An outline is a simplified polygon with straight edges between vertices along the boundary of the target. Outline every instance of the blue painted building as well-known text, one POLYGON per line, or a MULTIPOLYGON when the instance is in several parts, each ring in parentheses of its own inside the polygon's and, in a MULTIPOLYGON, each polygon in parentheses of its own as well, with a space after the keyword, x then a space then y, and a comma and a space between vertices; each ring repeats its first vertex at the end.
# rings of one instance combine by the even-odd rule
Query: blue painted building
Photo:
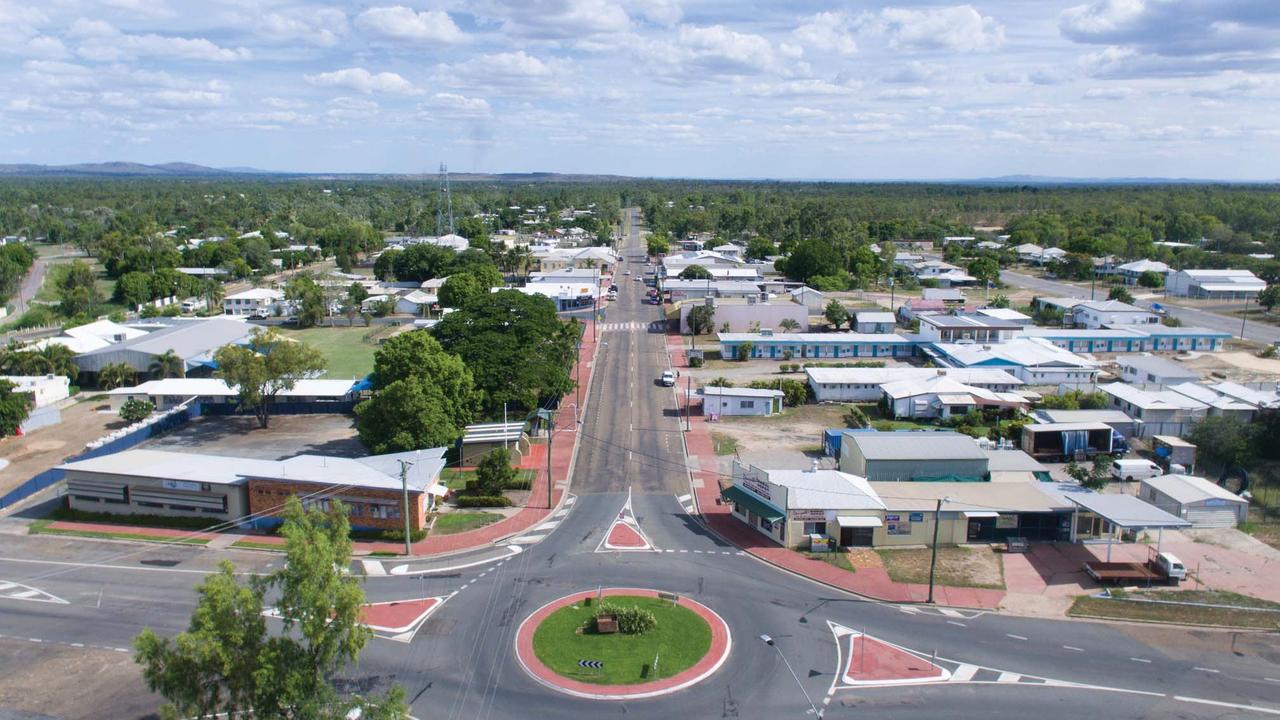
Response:
POLYGON ((740 349, 744 343, 751 343, 751 358, 782 360, 904 358, 914 356, 917 341, 897 334, 847 333, 723 333, 718 336, 723 358, 738 358, 740 349))

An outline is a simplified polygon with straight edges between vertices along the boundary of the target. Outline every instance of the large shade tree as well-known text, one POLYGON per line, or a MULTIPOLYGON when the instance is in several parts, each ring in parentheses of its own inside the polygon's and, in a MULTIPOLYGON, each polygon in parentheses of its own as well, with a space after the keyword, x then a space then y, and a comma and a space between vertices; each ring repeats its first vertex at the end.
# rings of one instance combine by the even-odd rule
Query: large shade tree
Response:
POLYGON ((272 404, 279 393, 293 388, 299 380, 319 375, 327 367, 324 358, 317 350, 301 342, 285 339, 276 330, 259 328, 251 334, 249 346, 230 344, 217 350, 214 358, 218 368, 217 375, 237 390, 240 409, 252 411, 263 429, 268 427, 272 404))

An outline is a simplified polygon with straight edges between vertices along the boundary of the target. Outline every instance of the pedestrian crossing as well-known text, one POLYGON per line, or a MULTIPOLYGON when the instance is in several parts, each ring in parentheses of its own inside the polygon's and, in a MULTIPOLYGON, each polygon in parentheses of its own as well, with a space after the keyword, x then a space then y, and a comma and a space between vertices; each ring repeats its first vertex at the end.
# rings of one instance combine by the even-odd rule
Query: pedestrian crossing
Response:
POLYGON ((661 323, 655 322, 631 321, 629 322, 608 322, 600 323, 598 327, 599 331, 604 332, 612 332, 638 330, 642 329, 647 330, 652 330, 661 323))

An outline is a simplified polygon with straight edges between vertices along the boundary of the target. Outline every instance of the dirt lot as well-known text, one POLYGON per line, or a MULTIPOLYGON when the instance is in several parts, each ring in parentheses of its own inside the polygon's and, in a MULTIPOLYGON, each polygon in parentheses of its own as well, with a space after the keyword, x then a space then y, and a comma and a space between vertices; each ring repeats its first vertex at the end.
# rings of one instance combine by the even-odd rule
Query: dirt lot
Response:
POLYGON ((795 408, 789 408, 779 415, 768 417, 723 417, 712 425, 713 431, 732 437, 737 442, 739 458, 744 462, 766 463, 771 467, 784 467, 807 468, 821 445, 821 434, 824 429, 844 426, 842 416, 845 411, 843 405, 806 405, 795 408))
POLYGON ((10 463, 0 471, 0 494, 7 492, 36 474, 59 464, 67 458, 82 451, 87 443, 125 425, 114 413, 103 413, 109 406, 106 401, 94 402, 84 401, 63 409, 61 423, 36 430, 24 437, 10 437, 0 440, 0 457, 10 463))
POLYGON ((357 437, 352 416, 336 415, 297 415, 272 417, 268 429, 259 428, 256 419, 250 416, 218 417, 204 417, 176 431, 141 444, 139 448, 275 460, 285 459, 300 454, 319 454, 343 457, 359 457, 369 454, 357 437))
POLYGON ((1229 351, 1217 353, 1204 353, 1194 358, 1184 361, 1187 366, 1207 375, 1211 373, 1220 374, 1230 380, 1243 383, 1258 382, 1268 382, 1273 383, 1280 379, 1280 359, 1264 359, 1250 353, 1229 351))
MULTIPOLYGON (((938 584, 953 586, 1005 589, 1001 556, 986 546, 969 547, 950 547, 938 549, 936 580, 938 584)), ((899 582, 914 583, 928 583, 931 552, 928 548, 894 549, 878 549, 877 551, 892 580, 899 582)))
POLYGON ((130 654, 101 649, 68 647, 47 643, 36 644, 23 640, 4 638, 0 640, 0 656, 6 657, 5 671, 0 677, 0 706, 22 713, 30 713, 32 718, 152 718, 162 700, 146 691, 139 667, 132 662, 130 654))

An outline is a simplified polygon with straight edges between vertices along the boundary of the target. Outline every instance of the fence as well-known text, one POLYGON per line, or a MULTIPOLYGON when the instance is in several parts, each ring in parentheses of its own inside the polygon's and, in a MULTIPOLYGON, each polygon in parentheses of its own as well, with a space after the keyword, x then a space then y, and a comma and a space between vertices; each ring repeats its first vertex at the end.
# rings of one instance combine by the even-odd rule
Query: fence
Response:
MULTIPOLYGON (((186 407, 175 410, 153 422, 139 426, 127 433, 94 446, 75 456, 65 459, 64 463, 95 458, 129 449, 150 438, 183 425, 202 414, 201 404, 192 403, 186 407)), ((65 472, 58 468, 51 468, 36 475, 0 498, 0 509, 8 507, 61 481, 65 472)))
MULTIPOLYGON (((349 414, 354 412, 354 408, 358 401, 354 400, 338 401, 292 402, 273 402, 270 406, 270 415, 335 414, 349 414)), ((224 416, 253 414, 252 410, 240 410, 236 402, 204 404, 202 413, 206 416, 224 416)))

